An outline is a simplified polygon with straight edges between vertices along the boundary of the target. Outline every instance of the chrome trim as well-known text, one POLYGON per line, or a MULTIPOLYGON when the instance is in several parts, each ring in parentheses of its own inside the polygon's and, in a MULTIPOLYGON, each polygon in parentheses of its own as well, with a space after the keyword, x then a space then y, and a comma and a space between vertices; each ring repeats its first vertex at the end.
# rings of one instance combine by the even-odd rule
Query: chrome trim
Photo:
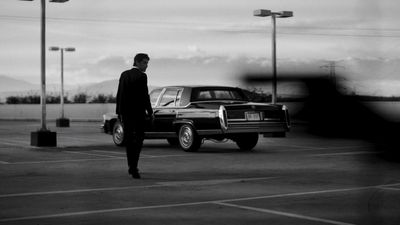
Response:
POLYGON ((227 130, 228 126, 227 112, 224 106, 222 104, 219 108, 218 112, 219 122, 220 120, 220 125, 223 130, 227 130))
POLYGON ((212 135, 221 134, 242 133, 262 133, 281 132, 285 132, 289 131, 289 129, 286 124, 286 122, 270 122, 266 123, 249 122, 245 123, 235 123, 229 124, 228 128, 225 130, 221 129, 201 130, 197 130, 198 134, 201 135, 212 135))

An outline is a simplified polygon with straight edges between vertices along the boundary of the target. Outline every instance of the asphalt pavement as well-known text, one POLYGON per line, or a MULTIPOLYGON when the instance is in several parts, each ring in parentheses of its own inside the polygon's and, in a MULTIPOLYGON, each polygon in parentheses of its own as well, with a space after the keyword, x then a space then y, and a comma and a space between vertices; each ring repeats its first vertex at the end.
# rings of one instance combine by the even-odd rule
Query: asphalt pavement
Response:
POLYGON ((400 224, 400 164, 380 159, 368 142, 351 139, 329 139, 307 134, 306 124, 295 124, 286 138, 264 138, 260 135, 260 140, 253 152, 240 152, 234 142, 217 143, 205 140, 199 152, 189 153, 169 145, 166 140, 145 140, 139 164, 142 179, 136 181, 128 175, 124 148, 114 146, 110 135, 100 133, 99 122, 71 122, 70 128, 58 128, 50 121, 49 129, 57 132, 58 146, 45 148, 30 146, 30 132, 38 129, 39 121, 0 121, 0 224, 97 224, 161 224, 166 225, 219 224, 292 224, 301 225, 326 224, 395 225, 400 224))

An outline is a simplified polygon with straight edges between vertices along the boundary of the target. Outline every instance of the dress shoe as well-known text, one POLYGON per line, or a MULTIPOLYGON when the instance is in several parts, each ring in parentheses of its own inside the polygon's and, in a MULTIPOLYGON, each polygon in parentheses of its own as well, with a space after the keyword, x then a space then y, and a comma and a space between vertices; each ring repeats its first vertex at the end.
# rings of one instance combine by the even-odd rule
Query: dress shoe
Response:
POLYGON ((139 172, 136 171, 136 172, 131 173, 132 178, 136 179, 140 179, 141 177, 139 173, 139 172))

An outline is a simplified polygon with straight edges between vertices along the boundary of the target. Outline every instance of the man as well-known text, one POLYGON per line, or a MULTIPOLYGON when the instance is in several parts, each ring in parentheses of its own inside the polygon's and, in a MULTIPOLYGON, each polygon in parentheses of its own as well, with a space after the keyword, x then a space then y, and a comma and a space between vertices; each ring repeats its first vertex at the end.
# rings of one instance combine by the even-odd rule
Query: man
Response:
POLYGON ((116 112, 122 122, 124 129, 125 140, 127 158, 129 170, 128 171, 131 176, 135 179, 140 179, 140 176, 138 168, 138 162, 143 143, 146 116, 153 118, 153 113, 148 92, 147 79, 145 72, 148 66, 149 56, 143 53, 139 53, 134 58, 133 68, 122 73, 120 77, 117 95, 116 112))

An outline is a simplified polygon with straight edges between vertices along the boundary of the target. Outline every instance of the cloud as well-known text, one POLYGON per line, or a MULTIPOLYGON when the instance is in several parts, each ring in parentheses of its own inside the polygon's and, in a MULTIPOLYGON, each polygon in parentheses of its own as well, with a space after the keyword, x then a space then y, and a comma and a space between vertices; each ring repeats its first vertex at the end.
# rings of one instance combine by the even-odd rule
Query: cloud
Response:
MULTIPOLYGON (((267 76, 271 76, 271 61, 263 57, 251 57, 242 55, 230 56, 214 56, 206 55, 200 48, 195 45, 188 46, 189 51, 192 55, 184 57, 174 57, 152 58, 147 72, 149 79, 149 85, 157 86, 174 85, 192 85, 196 84, 213 85, 221 85, 242 86, 241 79, 244 74, 251 73, 262 73, 267 76)), ((388 59, 370 57, 360 58, 349 57, 335 62, 335 72, 337 79, 347 85, 347 91, 351 92, 353 91, 365 94, 394 95, 400 95, 400 89, 397 85, 400 83, 399 75, 400 69, 400 58, 388 59)), ((107 56, 90 61, 67 67, 68 73, 68 79, 67 83, 79 84, 93 82, 98 82, 107 80, 118 79, 122 71, 126 70, 131 68, 131 59, 117 56, 107 56)), ((320 60, 292 59, 278 59, 277 64, 278 76, 286 73, 303 75, 307 73, 317 74, 329 76, 330 72, 329 68, 320 68, 324 65, 328 65, 329 61, 320 60)))
POLYGON ((75 84, 90 83, 104 81, 104 80, 117 79, 123 70, 130 68, 130 61, 123 57, 117 56, 103 56, 103 57, 96 59, 84 62, 79 62, 75 64, 68 64, 70 65, 64 69, 68 72, 68 83, 77 83, 75 84))

